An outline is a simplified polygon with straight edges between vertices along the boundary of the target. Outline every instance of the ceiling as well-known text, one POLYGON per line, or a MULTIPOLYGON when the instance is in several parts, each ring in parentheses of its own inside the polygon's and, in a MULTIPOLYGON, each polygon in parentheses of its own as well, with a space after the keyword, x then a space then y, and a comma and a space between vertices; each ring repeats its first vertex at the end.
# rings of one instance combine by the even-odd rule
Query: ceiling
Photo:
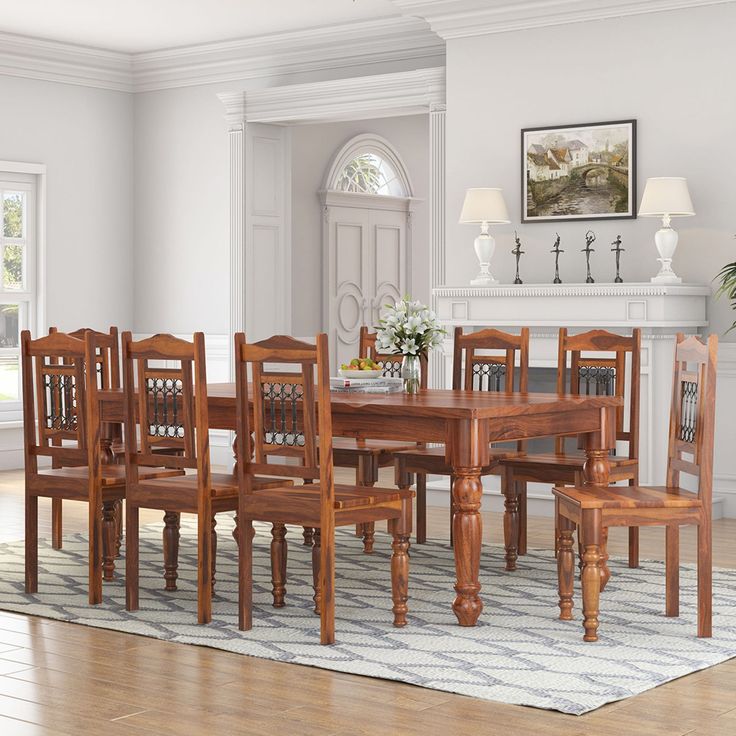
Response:
POLYGON ((396 7, 388 0, 0 0, 0 31, 131 53, 319 27, 399 15, 396 7))

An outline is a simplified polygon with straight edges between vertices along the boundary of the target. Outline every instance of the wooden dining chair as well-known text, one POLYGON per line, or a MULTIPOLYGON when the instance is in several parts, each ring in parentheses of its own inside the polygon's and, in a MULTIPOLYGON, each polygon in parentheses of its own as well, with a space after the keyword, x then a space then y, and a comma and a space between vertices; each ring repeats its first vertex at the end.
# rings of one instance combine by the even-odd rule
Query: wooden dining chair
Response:
MULTIPOLYGON (((557 393, 592 395, 614 395, 622 398, 625 404, 616 410, 616 440, 627 444, 625 455, 610 455, 611 481, 627 481, 631 486, 638 483, 639 467, 640 362, 641 330, 635 327, 630 337, 601 330, 594 330, 575 335, 569 335, 566 327, 559 330, 558 346, 557 393)), ((505 459, 500 462, 507 475, 507 487, 516 487, 521 513, 520 549, 523 555, 526 551, 526 511, 527 483, 532 482, 548 483, 552 485, 582 485, 585 454, 579 447, 572 449, 566 446, 567 437, 556 437, 553 453, 530 453, 505 459)), ((638 527, 629 530, 629 567, 638 567, 638 527)), ((604 565, 603 586, 607 582, 608 568, 604 565)), ((558 530, 555 530, 555 553, 557 548, 558 530)))
MULTIPOLYGON (((120 388, 120 373, 118 328, 112 325, 108 333, 96 331, 90 328, 81 328, 66 334, 83 341, 87 332, 92 332, 95 337, 96 352, 95 359, 95 374, 99 390, 120 388)), ((102 463, 114 462, 116 450, 120 453, 122 448, 121 441, 122 435, 119 424, 103 424, 101 433, 102 453, 102 463)), ((57 550, 62 548, 63 523, 62 498, 52 498, 52 547, 57 550)), ((121 512, 120 501, 116 501, 116 523, 120 528, 121 512)), ((49 334, 58 334, 58 328, 53 326, 49 328, 49 334)), ((57 460, 52 462, 52 467, 62 467, 57 460)), ((120 545, 120 534, 118 534, 118 553, 120 545)))
MULTIPOLYGON (((139 606, 139 508, 159 509, 164 512, 163 546, 165 590, 176 591, 181 512, 196 514, 198 533, 198 623, 210 622, 217 542, 215 515, 222 511, 236 511, 238 491, 235 475, 210 472, 209 432, 204 334, 195 332, 192 343, 167 334, 159 334, 134 343, 130 331, 122 335, 125 406, 126 536, 126 609, 134 612, 139 606), (179 471, 172 477, 150 479, 146 469, 163 463, 179 471), (167 454, 165 460, 155 451, 160 447, 177 449, 177 454, 167 454)), ((268 479, 253 481, 257 487, 284 484, 268 479)))
MULTIPOLYGON (((102 581, 113 579, 117 536, 113 505, 125 496, 125 475, 122 467, 102 463, 102 457, 97 372, 99 349, 96 333, 90 331, 84 332, 84 340, 57 331, 33 341, 26 329, 21 335, 24 425, 26 530, 25 535, 25 584, 27 593, 38 591, 38 497, 88 502, 89 511, 89 602, 96 605, 102 601, 102 581), (49 457, 54 467, 48 470, 38 470, 38 457, 49 457)), ((152 467, 147 474, 159 476, 171 472, 152 467)))
MULTIPOLYGON (((528 391, 529 329, 523 328, 519 336, 491 329, 465 334, 462 327, 456 327, 454 335, 453 374, 453 390, 502 392, 528 391)), ((417 543, 424 543, 426 539, 426 474, 452 476, 452 466, 446 461, 444 446, 420 448, 394 453, 397 486, 408 487, 415 473, 417 480, 417 543)), ((516 443, 516 448, 491 447, 489 464, 481 469, 481 476, 500 475, 505 502, 504 532, 506 551, 506 570, 514 570, 516 565, 519 530, 519 508, 514 488, 506 486, 506 475, 500 472, 499 462, 504 458, 524 454, 525 441, 516 443)), ((452 542, 452 499, 450 505, 450 533, 452 542)))
MULTIPOLYGON (((379 469, 393 465, 395 451, 417 449, 418 444, 387 440, 373 440, 365 437, 357 426, 355 438, 343 437, 333 438, 333 454, 335 467, 348 468, 355 468, 357 485, 371 487, 377 482, 379 469)), ((379 353, 376 347, 377 334, 369 332, 367 325, 360 328, 359 347, 360 357, 368 357, 382 367, 384 377, 400 378, 403 358, 401 354, 379 353)), ((373 521, 358 526, 355 533, 363 538, 364 552, 370 555, 373 551, 375 528, 373 521)), ((425 478, 421 477, 417 482, 418 505, 425 497, 425 478)), ((427 360, 422 358, 421 388, 427 389, 427 360)), ((305 531, 305 544, 311 543, 310 529, 305 531)))
POLYGON ((281 531, 272 542, 272 560, 282 560, 281 605, 286 581, 285 523, 315 529, 312 556, 315 591, 315 610, 321 617, 320 640, 323 645, 335 642, 335 527, 387 520, 393 537, 391 567, 394 626, 406 625, 409 560, 408 551, 412 514, 412 491, 353 485, 334 485, 328 343, 326 334, 317 335, 316 346, 281 335, 251 344, 246 343, 244 334, 238 333, 235 338, 237 433, 237 472, 239 488, 239 627, 248 631, 252 625, 252 542, 254 521, 270 522, 281 531), (310 484, 258 489, 256 475, 300 478, 310 484))
POLYGON ((687 524, 697 525, 698 637, 710 637, 712 633, 712 490, 717 351, 718 337, 712 334, 704 344, 697 338, 677 334, 669 432, 666 486, 648 487, 636 485, 599 487, 589 486, 555 487, 553 491, 557 500, 557 525, 559 529, 558 571, 560 620, 572 620, 574 558, 572 537, 576 527, 583 550, 582 588, 584 641, 596 641, 599 623, 600 571, 604 530, 611 526, 666 526, 666 616, 679 616, 679 526, 687 524), (692 476, 697 480, 697 492, 680 487, 680 473, 692 476))

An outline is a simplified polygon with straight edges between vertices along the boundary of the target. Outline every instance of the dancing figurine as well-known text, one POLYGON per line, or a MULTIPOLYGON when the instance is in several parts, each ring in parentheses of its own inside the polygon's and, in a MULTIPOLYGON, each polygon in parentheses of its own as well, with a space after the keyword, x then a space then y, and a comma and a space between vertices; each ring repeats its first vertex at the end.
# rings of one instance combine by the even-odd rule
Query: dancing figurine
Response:
POLYGON ((620 247, 622 242, 620 234, 618 235, 615 241, 611 243, 612 246, 611 251, 616 253, 616 276, 614 282, 617 283, 623 283, 623 280, 620 276, 620 253, 626 250, 620 247))
POLYGON ((554 244, 553 248, 550 252, 555 254, 555 275, 553 283, 557 284, 561 284, 562 282, 559 275, 559 254, 565 251, 560 249, 560 237, 558 233, 556 233, 556 240, 554 244))
POLYGON ((515 239, 516 247, 510 252, 515 255, 516 261, 516 275, 513 284, 522 284, 519 273, 519 267, 520 255, 525 253, 521 248, 520 240, 516 231, 515 232, 515 239))
POLYGON ((590 247, 596 239, 596 235, 592 230, 588 230, 585 237, 586 241, 586 248, 580 250, 586 253, 587 273, 586 283, 594 283, 594 279, 592 277, 590 267, 590 254, 596 250, 590 247))

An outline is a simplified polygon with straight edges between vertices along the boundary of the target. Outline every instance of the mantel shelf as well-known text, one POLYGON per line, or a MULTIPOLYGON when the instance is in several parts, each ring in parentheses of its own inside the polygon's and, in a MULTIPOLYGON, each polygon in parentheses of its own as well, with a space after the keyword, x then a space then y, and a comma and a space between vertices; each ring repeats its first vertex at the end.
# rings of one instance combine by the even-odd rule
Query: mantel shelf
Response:
POLYGON ((562 284, 534 283, 517 285, 511 284, 500 284, 486 287, 472 286, 440 286, 433 289, 433 295, 440 297, 528 297, 541 296, 546 297, 571 296, 709 296, 712 292, 711 287, 704 284, 656 284, 648 282, 619 284, 613 283, 572 283, 562 284))

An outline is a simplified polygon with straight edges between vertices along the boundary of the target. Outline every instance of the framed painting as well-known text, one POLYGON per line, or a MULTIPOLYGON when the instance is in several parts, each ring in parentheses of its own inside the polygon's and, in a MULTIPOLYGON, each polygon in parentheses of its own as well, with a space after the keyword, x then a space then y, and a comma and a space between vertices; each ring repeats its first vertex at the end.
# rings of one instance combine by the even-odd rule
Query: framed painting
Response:
POLYGON ((522 183, 521 201, 522 223, 584 220, 623 219, 636 218, 636 119, 609 122, 523 129, 521 133, 522 183))

